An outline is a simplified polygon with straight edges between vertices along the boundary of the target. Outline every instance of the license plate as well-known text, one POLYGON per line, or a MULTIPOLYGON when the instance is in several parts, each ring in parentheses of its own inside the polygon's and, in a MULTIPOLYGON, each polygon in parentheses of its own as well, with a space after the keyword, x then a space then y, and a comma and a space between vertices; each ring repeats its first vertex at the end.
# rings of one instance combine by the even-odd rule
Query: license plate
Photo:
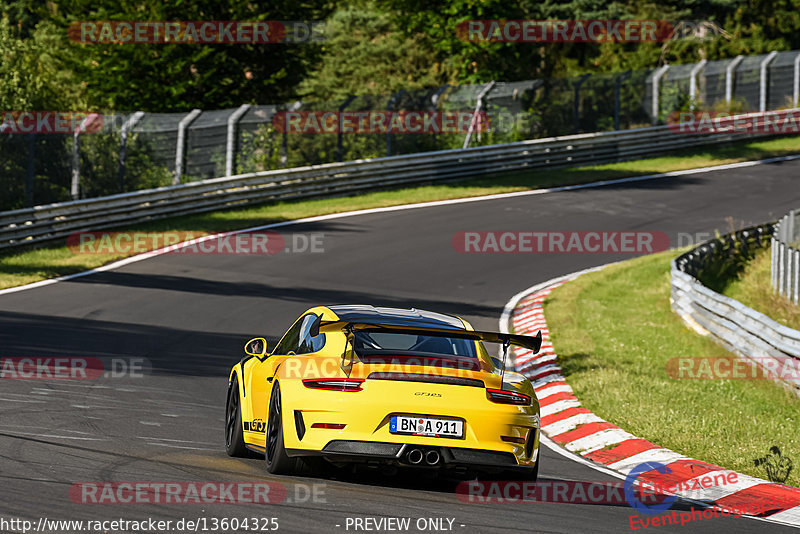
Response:
POLYGON ((392 416, 390 420, 390 432, 396 434, 401 434, 425 436, 455 438, 461 438, 463 435, 463 421, 458 420, 408 416, 392 416))

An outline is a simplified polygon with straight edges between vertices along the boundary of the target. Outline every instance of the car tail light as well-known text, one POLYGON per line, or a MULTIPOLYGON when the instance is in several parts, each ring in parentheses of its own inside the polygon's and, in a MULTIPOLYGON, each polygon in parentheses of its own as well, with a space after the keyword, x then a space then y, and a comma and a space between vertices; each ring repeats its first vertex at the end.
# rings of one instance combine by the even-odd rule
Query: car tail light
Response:
POLYGON ((523 437, 505 436, 501 436, 502 441, 507 442, 521 444, 525 444, 527 440, 523 437))
POLYGON ((489 389, 487 387, 487 397, 490 401, 501 404, 524 405, 531 405, 531 397, 523 394, 505 390, 489 389))
POLYGON ((303 383, 305 387, 313 389, 329 390, 334 391, 361 391, 364 379, 304 379, 303 383))
POLYGON ((330 429, 335 429, 340 430, 345 428, 346 424, 323 423, 313 423, 311 428, 330 429))

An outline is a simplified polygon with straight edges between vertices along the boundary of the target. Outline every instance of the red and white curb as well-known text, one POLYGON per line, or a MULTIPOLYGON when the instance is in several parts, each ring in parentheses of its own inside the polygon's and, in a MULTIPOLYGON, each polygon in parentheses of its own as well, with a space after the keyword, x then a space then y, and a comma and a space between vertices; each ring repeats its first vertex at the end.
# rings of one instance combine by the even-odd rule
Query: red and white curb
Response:
POLYGON ((530 288, 517 295, 508 303, 501 319, 501 330, 512 326, 515 333, 533 335, 541 329, 543 340, 541 351, 534 356, 530 350, 515 348, 513 353, 515 369, 531 380, 540 403, 541 427, 545 445, 549 441, 563 449, 559 452, 615 476, 624 477, 634 468, 645 462, 657 462, 668 466, 671 472, 663 474, 654 470, 639 475, 637 480, 648 483, 691 489, 672 493, 685 499, 720 510, 735 510, 747 515, 786 525, 800 526, 800 489, 737 473, 736 482, 708 487, 708 483, 696 484, 704 477, 734 473, 725 468, 690 458, 637 437, 594 414, 582 406, 563 376, 554 351, 543 312, 543 302, 553 289, 596 268, 571 274, 530 288))

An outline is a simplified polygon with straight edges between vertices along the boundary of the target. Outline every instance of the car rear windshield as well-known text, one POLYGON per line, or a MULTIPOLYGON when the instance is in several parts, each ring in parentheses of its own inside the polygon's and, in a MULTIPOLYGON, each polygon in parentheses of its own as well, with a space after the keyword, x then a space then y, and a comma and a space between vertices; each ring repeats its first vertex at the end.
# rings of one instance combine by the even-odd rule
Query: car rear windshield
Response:
POLYGON ((478 358, 474 340, 460 337, 453 337, 438 335, 426 335, 392 332, 372 332, 363 330, 355 332, 354 343, 356 353, 373 355, 384 354, 432 354, 468 358, 478 358))

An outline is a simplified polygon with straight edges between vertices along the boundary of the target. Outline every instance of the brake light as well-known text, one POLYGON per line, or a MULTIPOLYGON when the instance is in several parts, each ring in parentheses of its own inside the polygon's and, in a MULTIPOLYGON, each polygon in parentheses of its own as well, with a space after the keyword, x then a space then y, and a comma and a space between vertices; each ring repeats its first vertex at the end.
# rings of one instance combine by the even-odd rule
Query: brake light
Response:
POLYGON ((364 379, 305 379, 303 382, 304 386, 311 389, 315 389, 335 391, 361 391, 364 379))
POLYGON ((505 390, 489 389, 487 387, 486 391, 488 400, 496 403, 518 405, 531 405, 531 397, 523 394, 505 390))
POLYGON ((344 424, 322 423, 315 423, 310 427, 312 428, 329 429, 335 429, 339 430, 344 429, 346 425, 344 424))

